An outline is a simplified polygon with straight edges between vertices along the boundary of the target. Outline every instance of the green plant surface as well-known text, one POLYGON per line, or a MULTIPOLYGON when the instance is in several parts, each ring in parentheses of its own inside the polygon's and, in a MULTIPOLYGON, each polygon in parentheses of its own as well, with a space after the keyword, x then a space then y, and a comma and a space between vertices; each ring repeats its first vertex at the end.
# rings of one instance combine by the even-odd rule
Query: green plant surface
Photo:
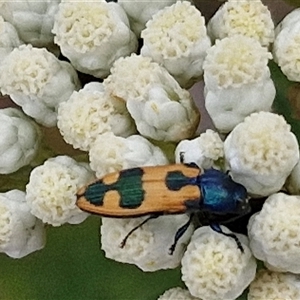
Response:
POLYGON ((21 300, 26 299, 61 300, 92 299, 121 300, 125 299, 138 300, 150 300, 155 299, 167 289, 178 285, 182 286, 179 269, 162 271, 151 273, 144 273, 135 266, 122 264, 105 258, 104 252, 99 249, 99 233, 100 218, 93 216, 80 225, 65 225, 59 228, 49 227, 47 234, 47 244, 44 249, 19 260, 15 260, 3 254, 0 257, 2 271, 0 277, 0 298, 5 300, 16 299, 21 300))
MULTIPOLYGON (((177 286, 184 286, 180 278, 180 269, 160 271, 151 273, 144 273, 133 265, 123 264, 105 258, 104 252, 99 249, 99 233, 100 218, 96 216, 91 216, 83 223, 79 225, 65 225, 59 228, 49 227, 47 244, 44 249, 19 260, 12 259, 3 254, 0 257, 2 271, 0 275, 0 299, 11 300, 54 300, 79 300, 83 299, 88 300, 100 299, 107 300, 154 300, 167 289, 177 286)), ((241 300, 246 298, 242 296, 241 300)))

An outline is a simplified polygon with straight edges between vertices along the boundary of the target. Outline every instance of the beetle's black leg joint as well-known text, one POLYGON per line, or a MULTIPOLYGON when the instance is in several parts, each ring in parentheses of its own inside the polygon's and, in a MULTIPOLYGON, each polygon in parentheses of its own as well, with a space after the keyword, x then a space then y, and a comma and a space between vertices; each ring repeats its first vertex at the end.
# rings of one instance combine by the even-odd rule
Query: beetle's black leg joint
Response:
POLYGON ((149 221, 149 220, 154 219, 160 216, 160 214, 154 214, 152 215, 151 215, 142 222, 136 226, 131 230, 128 233, 125 237, 120 244, 120 248, 124 248, 124 246, 125 246, 128 239, 132 233, 149 221))
POLYGON ((184 164, 184 153, 186 152, 180 152, 179 155, 180 159, 180 163, 184 164))
POLYGON ((187 230, 191 223, 193 216, 193 214, 191 214, 188 221, 182 226, 178 229, 175 235, 173 244, 171 246, 169 249, 169 253, 171 256, 174 252, 176 248, 176 246, 179 240, 187 230))
POLYGON ((232 238, 234 239, 237 245, 238 249, 240 249, 241 252, 244 253, 244 250, 241 243, 236 235, 232 233, 227 233, 223 232, 223 231, 220 226, 219 224, 215 223, 211 223, 210 226, 213 230, 219 233, 232 238))

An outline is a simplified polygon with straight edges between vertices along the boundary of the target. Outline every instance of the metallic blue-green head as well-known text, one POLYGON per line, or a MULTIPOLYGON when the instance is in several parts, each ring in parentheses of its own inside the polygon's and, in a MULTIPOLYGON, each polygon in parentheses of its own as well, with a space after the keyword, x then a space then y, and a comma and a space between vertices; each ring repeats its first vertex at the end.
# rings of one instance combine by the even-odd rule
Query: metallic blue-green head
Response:
POLYGON ((250 207, 248 201, 248 197, 246 188, 242 185, 232 180, 232 179, 229 175, 215 169, 209 169, 197 178, 197 184, 201 190, 202 196, 202 204, 204 210, 212 213, 221 214, 232 214, 241 215, 245 214, 250 211, 250 207))

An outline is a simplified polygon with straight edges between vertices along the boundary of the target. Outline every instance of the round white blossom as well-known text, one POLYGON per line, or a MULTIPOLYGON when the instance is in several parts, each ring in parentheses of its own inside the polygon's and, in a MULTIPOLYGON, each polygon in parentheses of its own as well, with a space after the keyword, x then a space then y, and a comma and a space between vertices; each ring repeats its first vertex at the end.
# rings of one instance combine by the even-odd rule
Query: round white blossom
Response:
POLYGON ((9 23, 10 22, 5 22, 2 16, 0 16, 0 63, 3 63, 2 62, 6 57, 14 48, 18 47, 23 43, 19 38, 18 34, 14 26, 9 23))
POLYGON ((76 73, 72 66, 68 63, 63 61, 59 61, 53 54, 44 49, 33 48, 31 45, 23 45, 18 48, 15 48, 7 57, 1 65, 0 82, 1 93, 4 95, 9 95, 12 100, 21 107, 26 114, 32 117, 38 122, 45 126, 51 127, 56 125, 57 112, 57 108, 60 102, 65 101, 69 98, 73 91, 79 88, 80 84, 76 73))
POLYGON ((224 3, 210 20, 208 24, 208 31, 213 39, 222 39, 229 36, 242 35, 250 37, 258 41, 263 46, 267 46, 274 41, 274 24, 272 20, 271 14, 267 7, 259 0, 229 0, 225 3, 224 3))
POLYGON ((36 156, 39 149, 41 134, 37 125, 22 112, 15 108, 6 108, 4 109, 0 109, 0 130, 1 134, 0 143, 0 174, 7 174, 15 172, 22 167, 31 163, 36 156))
POLYGON ((299 300, 300 296, 299 275, 292 274, 286 273, 273 272, 265 269, 263 269, 258 272, 254 281, 250 284, 247 299, 250 300, 274 299, 283 300, 299 300))
MULTIPOLYGON (((242 244, 244 252, 241 252, 233 238, 225 236, 212 230, 209 226, 205 226, 199 228, 195 231, 184 255, 182 261, 182 279, 193 296, 201 298, 203 300, 234 300, 241 294, 255 277, 256 267, 256 262, 248 246, 248 242, 245 236, 236 233, 236 235, 242 244)), ((221 227, 224 232, 229 232, 225 227, 221 227)))
POLYGON ((171 215, 169 216, 160 216, 149 221, 129 236, 124 247, 120 249, 120 244, 129 232, 135 227, 145 220, 149 216, 137 218, 116 219, 110 218, 102 218, 101 237, 102 248, 105 252, 106 257, 120 262, 134 264, 147 273, 163 269, 172 269, 179 266, 185 247, 193 231, 192 224, 178 242, 173 255, 169 255, 169 249, 174 241, 175 234, 180 227, 188 221, 189 216, 185 215, 171 215))
POLYGON ((88 215, 87 213, 81 211, 76 205, 76 193, 78 189, 93 179, 94 177, 87 164, 79 163, 67 156, 60 156, 48 159, 43 165, 37 167, 31 172, 29 182, 26 187, 26 200, 31 209, 31 213, 43 221, 54 226, 59 226, 65 223, 76 224, 80 223, 86 219, 88 215))
POLYGON ((247 116, 254 112, 261 111, 270 111, 276 93, 275 86, 270 76, 270 71, 268 66, 268 62, 272 57, 270 52, 256 41, 248 37, 235 35, 221 40, 217 40, 215 45, 207 51, 207 55, 204 62, 205 100, 205 106, 216 127, 219 131, 227 133, 230 131, 247 116))
POLYGON ((218 133, 210 129, 203 133, 199 137, 192 140, 184 140, 179 143, 176 148, 175 153, 175 157, 176 163, 196 163, 200 167, 204 169, 208 169, 214 166, 216 161, 223 158, 224 156, 223 142, 220 137, 218 133))
POLYGON ((266 196, 271 194, 280 190, 299 159, 299 148, 297 140, 290 127, 282 116, 268 112, 254 113, 247 117, 242 123, 238 124, 228 136, 224 143, 225 159, 230 169, 233 180, 244 185, 248 192, 257 196, 266 196))
POLYGON ((130 26, 137 36, 139 36, 141 32, 145 27, 145 25, 152 17, 155 14, 161 10, 165 7, 169 6, 175 3, 178 0, 169 0, 151 1, 129 0, 119 0, 118 3, 122 6, 126 13, 130 21, 130 26))
POLYGON ((115 97, 123 99, 126 103, 127 109, 135 121, 138 131, 143 135, 150 138, 161 141, 176 141, 193 136, 199 122, 199 112, 195 105, 189 92, 181 88, 176 80, 167 72, 165 68, 154 62, 148 57, 144 57, 133 54, 129 57, 119 59, 114 63, 110 76, 104 80, 104 84, 106 91, 115 97))
POLYGON ((174 4, 161 10, 155 14, 151 20, 147 22, 146 27, 141 34, 143 41, 143 46, 140 53, 144 56, 150 56, 156 62, 164 66, 173 77, 179 82, 182 87, 189 88, 197 81, 199 81, 203 73, 203 61, 206 55, 206 51, 211 45, 210 39, 207 35, 205 24, 205 19, 197 8, 187 1, 179 1, 174 4))
POLYGON ((35 251, 42 249, 45 244, 45 235, 46 233, 42 222, 30 213, 30 208, 26 202, 24 192, 17 190, 12 190, 8 192, 0 194, 0 252, 4 252, 9 256, 15 258, 21 258, 35 251))
POLYGON ((72 144, 74 148, 78 148, 85 151, 89 150, 97 136, 106 132, 111 132, 119 136, 126 137, 137 132, 134 123, 129 114, 123 101, 111 97, 105 92, 101 83, 91 82, 78 92, 74 91, 69 100, 60 104, 58 108, 58 121, 57 125, 62 135, 67 143, 72 144))
POLYGON ((76 69, 84 73, 90 74, 96 77, 104 78, 109 74, 109 70, 115 60, 120 57, 126 56, 135 51, 137 47, 137 39, 134 33, 130 29, 128 18, 122 8, 118 3, 102 1, 93 2, 81 1, 62 1, 59 7, 59 11, 56 15, 53 30, 55 34, 55 42, 59 45, 62 52, 71 62, 76 69))
POLYGON ((105 174, 130 168, 142 166, 161 165, 168 164, 168 161, 165 155, 159 147, 153 145, 146 139, 138 135, 134 135, 127 138, 118 137, 109 132, 98 136, 91 148, 89 152, 89 156, 91 169, 95 171, 97 177, 101 177, 105 174))
POLYGON ((204 65, 204 72, 205 85, 209 90, 224 89, 231 87, 241 87, 247 84, 256 83, 266 80, 270 77, 270 71, 268 67, 268 61, 272 58, 272 54, 267 49, 263 47, 256 41, 248 37, 239 35, 231 37, 225 38, 221 40, 217 40, 215 45, 208 50, 204 65))
POLYGON ((0 13, 6 21, 10 22, 16 28, 21 39, 27 43, 37 47, 53 47, 53 41, 54 37, 51 32, 54 22, 54 15, 57 13, 60 0, 42 1, 22 0, 22 2, 18 1, 2 0, 1 5, 0 13))
POLYGON ((284 272, 300 273, 300 221, 299 217, 300 211, 300 196, 288 195, 282 193, 277 193, 268 197, 263 206, 262 210, 251 217, 248 226, 248 233, 250 241, 250 246, 254 256, 258 259, 264 261, 269 269, 284 272))
POLYGON ((277 26, 277 32, 273 47, 274 60, 280 67, 282 71, 287 77, 289 80, 300 82, 300 55, 297 50, 300 45, 300 10, 298 9, 287 15, 283 21, 277 26))
POLYGON ((172 288, 164 292, 157 300, 197 300, 198 298, 193 297, 189 292, 189 291, 180 287, 174 287, 176 288, 172 288))

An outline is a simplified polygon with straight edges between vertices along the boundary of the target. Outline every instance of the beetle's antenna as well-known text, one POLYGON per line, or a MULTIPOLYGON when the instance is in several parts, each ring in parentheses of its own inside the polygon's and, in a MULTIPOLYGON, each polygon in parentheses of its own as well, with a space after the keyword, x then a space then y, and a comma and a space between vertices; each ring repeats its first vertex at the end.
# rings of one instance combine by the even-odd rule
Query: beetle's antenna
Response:
POLYGON ((215 223, 211 223, 210 226, 213 230, 219 233, 232 238, 234 239, 236 243, 238 248, 239 248, 242 253, 244 253, 244 250, 241 243, 236 235, 232 233, 227 233, 223 232, 223 231, 220 226, 219 224, 215 223))
POLYGON ((174 252, 177 244, 179 240, 187 230, 191 223, 193 216, 193 214, 191 214, 189 220, 182 226, 178 229, 175 235, 173 244, 171 246, 169 249, 169 254, 172 255, 173 255, 174 252))
POLYGON ((128 233, 125 237, 120 244, 120 248, 124 248, 124 247, 126 244, 127 240, 134 231, 135 231, 149 221, 149 220, 154 219, 160 216, 158 215, 160 214, 154 214, 152 215, 151 215, 142 222, 135 227, 131 230, 128 233))

